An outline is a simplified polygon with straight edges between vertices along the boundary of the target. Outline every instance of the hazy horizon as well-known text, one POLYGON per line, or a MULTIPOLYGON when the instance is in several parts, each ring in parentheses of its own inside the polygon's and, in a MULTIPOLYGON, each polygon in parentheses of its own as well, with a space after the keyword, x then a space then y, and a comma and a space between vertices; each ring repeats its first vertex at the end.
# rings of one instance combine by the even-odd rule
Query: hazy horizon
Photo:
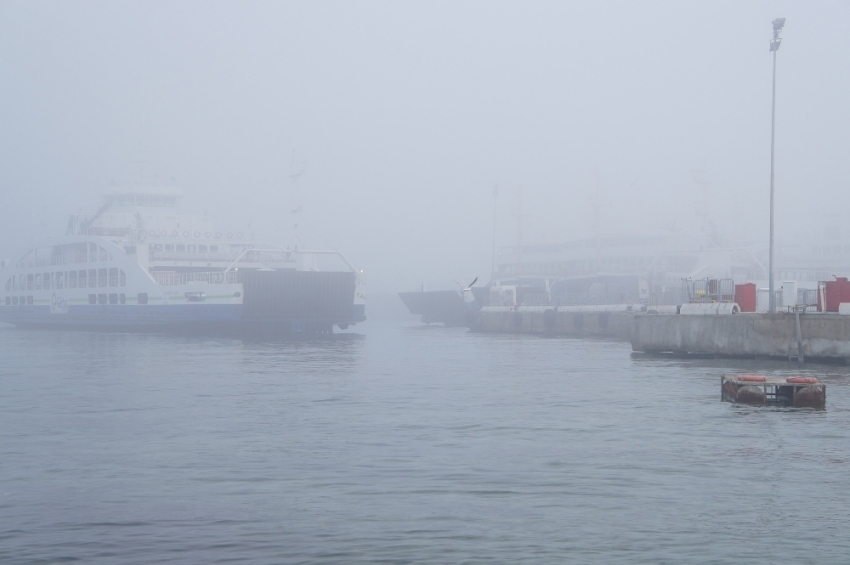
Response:
POLYGON ((11 258, 36 239, 63 233, 70 212, 95 213, 101 193, 138 182, 181 187, 183 212, 208 213, 279 240, 288 233, 291 155, 307 164, 301 183, 302 233, 318 244, 335 246, 367 273, 371 292, 410 290, 422 281, 448 287, 452 278, 486 277, 490 269, 494 186, 498 184, 497 245, 512 245, 517 239, 515 213, 521 198, 525 241, 561 241, 592 236, 598 206, 598 232, 621 234, 696 228, 696 207, 701 206, 728 237, 766 241, 770 143, 771 19, 788 18, 778 59, 776 201, 778 238, 786 240, 817 233, 823 217, 839 218, 847 167, 842 155, 850 114, 840 101, 850 94, 843 29, 850 7, 842 3, 771 2, 698 4, 441 2, 417 3, 46 3, 6 2, 0 6, 0 103, 3 205, 0 209, 0 258, 11 258))

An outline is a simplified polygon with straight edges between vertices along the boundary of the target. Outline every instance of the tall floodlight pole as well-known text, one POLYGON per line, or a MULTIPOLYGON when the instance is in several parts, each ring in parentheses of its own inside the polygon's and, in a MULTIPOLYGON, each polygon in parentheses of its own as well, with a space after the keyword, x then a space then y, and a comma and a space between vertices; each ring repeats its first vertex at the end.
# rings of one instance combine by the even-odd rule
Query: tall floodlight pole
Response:
POLYGON ((785 18, 777 18, 772 22, 773 28, 773 38, 770 44, 770 50, 773 54, 772 110, 771 123, 771 150, 770 173, 770 228, 769 251, 769 313, 776 313, 776 308, 774 274, 774 172, 775 134, 775 110, 776 88, 776 58, 777 52, 781 44, 780 32, 784 26, 785 22, 785 18))

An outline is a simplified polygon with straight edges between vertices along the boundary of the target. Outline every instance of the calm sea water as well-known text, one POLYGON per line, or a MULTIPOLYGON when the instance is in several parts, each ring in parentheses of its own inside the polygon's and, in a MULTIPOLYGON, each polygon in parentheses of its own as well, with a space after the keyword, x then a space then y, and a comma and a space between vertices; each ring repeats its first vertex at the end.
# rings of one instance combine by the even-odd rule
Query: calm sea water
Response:
POLYGON ((369 323, 360 333, 324 341, 280 343, 151 335, 0 330, 0 562, 7 564, 76 562, 95 563, 847 563, 850 558, 850 371, 843 367, 807 366, 803 371, 829 383, 826 411, 743 407, 719 402, 721 372, 758 369, 782 375, 802 372, 787 363, 659 359, 632 356, 628 343, 471 334, 463 330, 369 323))

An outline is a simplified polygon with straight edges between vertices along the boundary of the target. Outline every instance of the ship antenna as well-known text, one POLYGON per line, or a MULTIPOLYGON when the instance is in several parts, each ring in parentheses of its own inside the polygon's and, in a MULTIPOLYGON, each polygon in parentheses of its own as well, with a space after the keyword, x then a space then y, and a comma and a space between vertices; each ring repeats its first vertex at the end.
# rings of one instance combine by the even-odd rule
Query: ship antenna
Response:
POLYGON ((594 185, 592 201, 593 211, 593 226, 595 254, 594 269, 594 275, 599 275, 601 268, 600 230, 601 218, 601 213, 602 203, 600 199, 600 175, 598 169, 594 169, 594 185))
POLYGON ((300 201, 298 181, 305 172, 305 161, 301 160, 296 160, 295 153, 295 149, 293 149, 289 176, 291 183, 290 213, 292 216, 292 231, 293 245, 297 245, 298 239, 298 224, 300 220, 300 216, 302 209, 300 201))
POLYGON ((523 218, 527 217, 523 212, 522 202, 523 190, 520 186, 516 191, 516 205, 513 214, 517 222, 517 255, 518 265, 517 274, 518 278, 522 276, 523 272, 523 218))
POLYGON ((497 211, 498 188, 498 184, 495 184, 492 193, 494 202, 493 215, 492 251, 491 278, 495 280, 496 272, 496 233, 497 211))
POLYGON ((701 219, 702 238, 712 247, 718 248, 721 247, 721 241, 716 227, 711 220, 708 208, 708 204, 710 200, 710 183, 708 170, 704 169, 694 169, 692 172, 693 181, 699 189, 697 197, 695 215, 701 219))

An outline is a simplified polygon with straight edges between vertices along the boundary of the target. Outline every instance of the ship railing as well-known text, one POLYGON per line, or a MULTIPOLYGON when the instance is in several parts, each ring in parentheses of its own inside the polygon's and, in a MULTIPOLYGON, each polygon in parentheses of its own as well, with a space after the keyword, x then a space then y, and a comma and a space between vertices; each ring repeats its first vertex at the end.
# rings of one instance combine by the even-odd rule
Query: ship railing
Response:
POLYGON ((149 258, 152 260, 163 261, 174 261, 228 261, 232 254, 215 252, 171 251, 164 251, 154 250, 150 252, 149 258))
POLYGON ((68 253, 52 255, 47 262, 52 266, 58 266, 94 262, 98 262, 99 260, 96 254, 89 254, 85 252, 77 252, 73 253, 68 253))
POLYGON ((199 283, 212 284, 233 284, 238 282, 238 272, 234 271, 226 272, 218 271, 216 272, 201 272, 179 273, 153 273, 152 275, 157 284, 164 286, 173 286, 199 283))
POLYGON ((551 299, 551 303, 558 305, 569 306, 598 305, 607 305, 636 304, 641 302, 641 298, 640 293, 630 292, 622 292, 611 291, 598 293, 588 292, 566 293, 554 294, 551 299))
MULTIPOLYGON (((294 266, 298 264, 295 256, 307 257, 336 256, 353 272, 357 275, 357 284, 359 284, 362 271, 358 271, 348 259, 337 249, 322 250, 312 249, 292 249, 273 246, 253 246, 240 251, 229 260, 225 273, 237 270, 239 264, 250 263, 268 264, 275 263, 289 263, 294 266)), ((302 270, 322 270, 315 266, 309 268, 305 266, 302 270)))
POLYGON ((734 302, 735 289, 733 279, 729 278, 719 279, 689 279, 683 279, 683 294, 687 295, 689 302, 734 302))

